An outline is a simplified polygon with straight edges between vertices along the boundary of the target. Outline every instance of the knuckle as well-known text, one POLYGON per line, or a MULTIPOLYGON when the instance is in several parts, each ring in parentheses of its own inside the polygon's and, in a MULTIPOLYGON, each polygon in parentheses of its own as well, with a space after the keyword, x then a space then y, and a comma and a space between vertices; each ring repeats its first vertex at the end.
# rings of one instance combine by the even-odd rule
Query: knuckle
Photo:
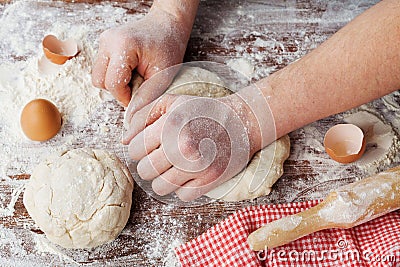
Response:
POLYGON ((118 85, 116 81, 114 79, 106 78, 104 82, 105 88, 111 91, 114 95, 115 97, 115 91, 117 91, 118 87, 118 85))
POLYGON ((196 150, 197 151, 195 142, 190 138, 184 138, 184 140, 180 142, 180 146, 179 147, 182 154, 186 156, 192 156, 196 154, 196 150))

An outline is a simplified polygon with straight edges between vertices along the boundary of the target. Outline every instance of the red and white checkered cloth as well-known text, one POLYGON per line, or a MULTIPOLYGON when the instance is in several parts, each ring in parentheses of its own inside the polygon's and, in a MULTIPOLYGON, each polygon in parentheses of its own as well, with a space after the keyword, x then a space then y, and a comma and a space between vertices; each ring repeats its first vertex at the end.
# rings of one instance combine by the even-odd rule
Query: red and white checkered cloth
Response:
POLYGON ((319 200, 305 202, 271 205, 263 205, 255 207, 248 207, 236 212, 195 239, 176 248, 175 252, 183 267, 205 266, 209 267, 234 266, 246 266, 250 267, 261 266, 352 266, 358 267, 387 266, 400 267, 400 211, 396 211, 359 226, 349 229, 330 229, 317 232, 280 247, 259 253, 252 251, 247 243, 248 235, 265 224, 285 216, 297 213, 316 205, 319 200))

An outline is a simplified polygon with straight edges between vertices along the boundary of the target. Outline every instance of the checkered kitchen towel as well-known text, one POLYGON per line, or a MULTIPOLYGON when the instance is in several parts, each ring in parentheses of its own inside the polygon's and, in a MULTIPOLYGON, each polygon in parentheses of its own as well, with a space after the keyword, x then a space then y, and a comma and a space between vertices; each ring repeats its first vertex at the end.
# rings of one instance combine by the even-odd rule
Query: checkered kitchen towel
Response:
POLYGON ((176 248, 175 252, 183 267, 205 266, 209 267, 234 266, 308 266, 354 266, 358 267, 387 266, 400 267, 400 210, 391 213, 351 229, 332 229, 320 231, 280 247, 260 252, 253 252, 247 243, 247 236, 252 232, 267 223, 285 216, 300 212, 318 204, 318 200, 305 202, 271 205, 266 205, 245 208, 236 212, 195 239, 176 248))

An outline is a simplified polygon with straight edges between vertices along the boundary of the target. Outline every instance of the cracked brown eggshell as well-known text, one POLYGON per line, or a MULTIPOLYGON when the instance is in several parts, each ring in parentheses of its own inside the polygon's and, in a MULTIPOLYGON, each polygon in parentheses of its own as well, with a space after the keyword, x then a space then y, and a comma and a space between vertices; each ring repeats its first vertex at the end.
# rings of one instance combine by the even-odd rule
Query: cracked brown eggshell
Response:
POLYGON ((327 153, 332 159, 340 163, 350 163, 355 161, 359 159, 363 154, 365 152, 366 144, 363 131, 355 125, 351 124, 337 124, 329 129, 326 133, 324 139, 324 146, 327 153))
POLYGON ((48 239, 54 243, 66 248, 92 248, 109 242, 115 239, 124 228, 129 218, 132 200, 133 180, 126 166, 113 154, 106 151, 87 148, 81 148, 55 153, 46 159, 35 168, 26 187, 23 199, 24 204, 29 214, 39 227, 46 235, 48 239))
POLYGON ((52 35, 46 35, 43 40, 42 43, 44 55, 52 62, 59 65, 63 64, 68 60, 76 56, 79 51, 77 42, 73 39, 69 39, 64 41, 59 40, 56 36, 52 35))

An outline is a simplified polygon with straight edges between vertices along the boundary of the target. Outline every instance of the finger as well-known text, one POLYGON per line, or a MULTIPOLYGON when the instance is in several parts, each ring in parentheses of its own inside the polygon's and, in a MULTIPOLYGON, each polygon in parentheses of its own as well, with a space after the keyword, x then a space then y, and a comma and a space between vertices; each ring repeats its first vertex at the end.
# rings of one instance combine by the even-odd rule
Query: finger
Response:
POLYGON ((92 84, 96 87, 105 89, 105 78, 109 62, 109 58, 103 50, 104 49, 99 49, 98 55, 96 60, 93 66, 92 67, 92 84))
POLYGON ((211 182, 207 182, 206 180, 197 178, 198 179, 193 179, 189 181, 177 189, 175 190, 175 194, 183 201, 188 202, 196 199, 200 197, 208 192, 217 186, 217 183, 211 182))
POLYGON ((161 196, 163 196, 171 193, 177 190, 184 184, 193 178, 195 174, 193 173, 185 172, 174 167, 173 167, 168 170, 153 180, 152 185, 153 191, 157 194, 161 196))
POLYGON ((138 88, 137 92, 132 99, 128 106, 125 119, 128 125, 131 121, 133 116, 136 112, 156 99, 162 95, 167 89, 173 80, 180 68, 180 65, 177 65, 158 72, 154 69, 146 73, 145 77, 145 82, 138 88))
POLYGON ((134 137, 140 132, 144 130, 147 125, 148 119, 152 111, 152 110, 157 103, 152 103, 147 106, 143 108, 135 114, 135 118, 130 125, 128 123, 127 127, 128 127, 126 131, 125 131, 123 135, 122 142, 124 144, 129 144, 134 137))
POLYGON ((125 107, 129 104, 131 97, 131 89, 128 85, 131 79, 133 70, 136 66, 136 62, 127 62, 127 58, 123 56, 119 55, 113 55, 110 59, 105 77, 105 85, 106 89, 110 91, 116 99, 118 101, 125 107))
POLYGON ((149 125, 153 123, 160 118, 163 114, 167 113, 167 111, 172 104, 177 98, 179 96, 173 95, 165 95, 158 99, 157 99, 151 103, 135 113, 131 119, 127 129, 123 136, 122 141, 123 144, 128 144, 137 134, 145 129, 149 125))
POLYGON ((137 171, 140 177, 144 180, 151 180, 159 176, 166 171, 172 167, 172 165, 168 160, 163 149, 161 145, 160 148, 156 149, 152 152, 146 157, 142 158, 139 162, 137 166, 137 171))
POLYGON ((161 134, 163 126, 165 121, 165 117, 163 117, 154 123, 145 128, 145 129, 136 135, 131 141, 128 148, 128 152, 130 157, 134 160, 140 160, 160 146, 161 142, 161 134))

